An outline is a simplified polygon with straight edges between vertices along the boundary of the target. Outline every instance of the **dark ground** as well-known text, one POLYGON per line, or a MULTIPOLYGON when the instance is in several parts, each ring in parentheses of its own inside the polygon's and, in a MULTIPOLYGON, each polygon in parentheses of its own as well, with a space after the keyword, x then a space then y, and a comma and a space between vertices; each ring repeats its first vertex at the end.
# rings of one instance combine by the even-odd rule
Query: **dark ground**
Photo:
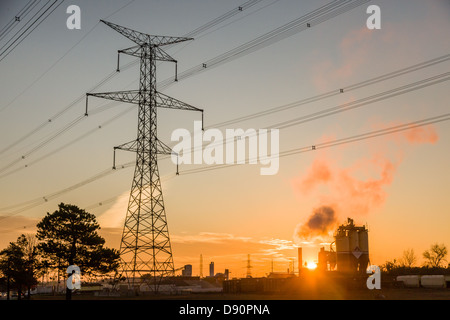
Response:
MULTIPOLYGON (((289 293, 279 293, 275 294, 265 293, 239 293, 235 294, 227 293, 208 293, 196 294, 174 295, 162 295, 144 294, 137 296, 95 296, 92 294, 74 294, 72 299, 75 300, 450 300, 450 289, 405 288, 389 288, 377 290, 341 290, 301 291, 289 293)), ((52 295, 34 295, 31 300, 65 300, 65 295, 54 296, 52 295)))

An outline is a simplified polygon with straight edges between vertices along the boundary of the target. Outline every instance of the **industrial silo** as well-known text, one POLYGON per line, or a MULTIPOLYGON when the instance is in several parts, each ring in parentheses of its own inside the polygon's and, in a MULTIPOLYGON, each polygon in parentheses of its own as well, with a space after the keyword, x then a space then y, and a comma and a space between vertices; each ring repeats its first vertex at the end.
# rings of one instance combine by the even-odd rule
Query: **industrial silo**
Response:
POLYGON ((352 219, 348 218, 347 223, 339 226, 335 234, 336 254, 337 271, 348 273, 365 273, 368 266, 369 260, 368 235, 368 231, 365 226, 355 226, 352 219))

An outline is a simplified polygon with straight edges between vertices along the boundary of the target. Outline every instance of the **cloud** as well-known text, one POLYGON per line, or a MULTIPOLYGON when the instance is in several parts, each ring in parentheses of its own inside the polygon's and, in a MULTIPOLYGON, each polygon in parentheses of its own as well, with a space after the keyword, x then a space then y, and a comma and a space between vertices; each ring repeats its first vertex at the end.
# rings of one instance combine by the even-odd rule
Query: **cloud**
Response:
POLYGON ((286 271, 284 262, 289 262, 297 255, 296 247, 292 240, 288 240, 275 238, 256 238, 226 233, 201 232, 196 234, 171 234, 171 241, 175 258, 178 264, 192 264, 194 274, 199 274, 200 253, 203 257, 203 275, 207 275, 209 262, 214 261, 216 272, 222 272, 224 268, 230 269, 234 276, 245 276, 248 256, 250 253, 252 269, 252 275, 263 275, 269 271, 273 259, 276 268, 280 267, 286 271))
POLYGON ((253 239, 249 237, 241 237, 233 235, 234 234, 224 233, 201 232, 195 235, 180 234, 171 236, 171 241, 175 243, 192 244, 229 244, 230 241, 244 242, 248 242, 253 239))
POLYGON ((291 240, 277 239, 264 239, 257 241, 262 245, 260 251, 263 255, 271 256, 272 258, 287 259, 286 255, 286 251, 294 250, 298 247, 291 240))

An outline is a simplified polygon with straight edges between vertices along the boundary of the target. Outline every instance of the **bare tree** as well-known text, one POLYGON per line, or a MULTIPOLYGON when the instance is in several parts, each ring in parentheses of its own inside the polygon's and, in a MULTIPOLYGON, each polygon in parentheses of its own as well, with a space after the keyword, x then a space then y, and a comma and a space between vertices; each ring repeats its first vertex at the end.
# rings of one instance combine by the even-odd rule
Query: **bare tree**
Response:
POLYGON ((431 245, 430 249, 425 251, 424 250, 423 256, 426 260, 426 265, 433 267, 439 267, 441 263, 441 262, 446 261, 445 258, 448 252, 446 246, 443 244, 440 245, 436 243, 432 245, 431 245))
POLYGON ((406 267, 410 268, 417 262, 417 258, 412 248, 405 250, 401 259, 400 260, 401 265, 406 267))

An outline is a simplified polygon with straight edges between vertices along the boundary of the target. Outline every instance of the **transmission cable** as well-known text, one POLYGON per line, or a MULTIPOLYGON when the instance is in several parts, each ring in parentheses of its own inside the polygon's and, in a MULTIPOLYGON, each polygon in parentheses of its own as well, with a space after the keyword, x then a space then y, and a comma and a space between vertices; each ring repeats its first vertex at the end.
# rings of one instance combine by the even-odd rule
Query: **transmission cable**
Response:
POLYGON ((55 0, 34 22, 15 40, 1 53, 0 54, 0 62, 4 60, 12 51, 30 35, 42 22, 46 20, 48 16, 56 10, 64 1, 65 0, 61 0, 61 2, 54 7, 44 18, 39 21, 40 18, 49 10, 55 5, 58 0, 55 0), (27 34, 21 39, 19 38, 21 38, 24 33, 28 31, 28 29, 32 27, 36 22, 38 24, 27 34), (5 54, 4 54, 15 42, 19 40, 20 39, 20 40, 16 45, 15 43, 14 47, 5 54))
POLYGON ((215 124, 214 127, 221 127, 239 122, 245 121, 287 110, 327 98, 358 89, 384 81, 388 80, 425 68, 450 60, 450 54, 446 54, 446 55, 423 62, 410 66, 373 78, 344 87, 340 88, 324 93, 308 98, 289 103, 284 105, 271 108, 261 111, 225 121, 215 124))
MULTIPOLYGON (((405 85, 392 89, 350 102, 336 106, 328 108, 296 118, 274 124, 268 126, 267 129, 283 129, 333 115, 365 106, 377 102, 388 99, 414 91, 450 80, 450 72, 441 74, 424 79, 405 85)), ((191 154, 203 148, 203 146, 196 147, 192 147, 190 151, 191 154)), ((234 136, 225 140, 224 142, 234 142, 234 136)), ((258 134, 255 132, 248 135, 249 138, 258 134)), ((216 143, 212 142, 210 146, 220 145, 222 143, 216 143)), ((170 158, 170 156, 164 156, 160 159, 165 159, 170 158)))
MULTIPOLYGON (((340 14, 371 0, 348 1, 335 1, 319 8, 289 23, 251 41, 246 44, 210 60, 211 61, 220 61, 218 62, 213 62, 213 65, 217 65, 223 63, 228 62, 231 57, 237 58, 236 50, 241 53, 246 50, 249 50, 244 48, 255 48, 255 42, 259 45, 281 32, 283 33, 290 30, 301 22, 309 21, 308 19, 318 14, 322 14, 331 12, 337 8, 341 9, 340 11, 336 11, 333 16, 326 15, 327 19, 331 19, 331 17, 335 17, 337 12, 340 14), (346 2, 350 2, 350 4, 345 5, 346 2)), ((49 124, 45 121, 43 124, 34 130, 34 132, 38 131, 45 126, 49 124)), ((14 146, 17 142, 15 142, 4 149, 0 151, 0 154, 14 146)), ((70 108, 75 104, 72 104, 61 112, 60 115, 70 108)), ((20 141, 22 141, 32 134, 30 133, 21 138, 20 141)), ((77 103, 81 101, 84 97, 84 94, 75 102, 77 103)), ((168 81, 164 81, 159 85, 165 86, 164 83, 168 81)), ((109 77, 115 76, 115 73, 111 73, 109 77)), ((130 66, 134 63, 129 63, 128 66, 130 66)), ((310 21, 313 23, 314 19, 310 21)), ((200 72, 198 70, 194 73, 200 72)), ((189 76, 193 75, 192 72, 189 76)), ((203 66, 200 68, 204 69, 203 66)), ((170 81, 174 80, 168 79, 170 81)))
POLYGON ((25 7, 20 10, 8 23, 0 32, 0 41, 13 29, 16 23, 20 23, 28 14, 30 11, 34 9, 34 8, 40 0, 30 0, 25 6, 25 7), (34 6, 32 5, 35 4, 34 6), (30 7, 33 6, 32 8, 30 7))
MULTIPOLYGON (((327 148, 346 144, 365 140, 390 134, 392 134, 408 130, 450 120, 450 113, 446 113, 438 116, 398 125, 378 130, 368 132, 360 134, 316 144, 312 144, 299 148, 290 149, 271 156, 272 157, 276 156, 280 157, 284 157, 307 152, 311 152, 327 148)), ((207 167, 191 169, 183 171, 179 171, 179 175, 186 175, 219 169, 241 165, 242 164, 219 164, 207 167)), ((254 161, 259 159, 254 158, 250 159, 246 158, 246 162, 254 161)))
MULTIPOLYGON (((280 129, 300 123, 307 122, 341 112, 346 111, 395 96, 448 80, 443 78, 449 74, 445 73, 440 75, 436 76, 370 96, 362 99, 344 104, 284 122, 273 125, 270 127, 280 129), (438 82, 430 82, 434 80, 438 82)), ((417 64, 367 80, 345 87, 346 92, 391 79, 399 76, 444 62, 450 59, 450 54, 449 54, 417 64)), ((222 122, 212 126, 215 128, 271 114, 321 100, 341 93, 345 91, 341 89, 332 91, 315 96, 249 115, 222 122)), ((68 130, 81 120, 82 116, 80 116, 75 123, 71 123, 67 126, 50 137, 31 150, 1 169, 0 173, 5 171, 30 155, 43 147, 60 135, 68 130)), ((30 165, 42 160, 93 133, 99 130, 95 128, 80 136, 70 142, 65 146, 52 151, 32 162, 1 175, 0 179, 30 166, 30 165)), ((134 109, 132 108, 116 116, 99 126, 102 128, 134 109)), ((90 112, 93 114, 101 112, 106 109, 100 107, 90 112)), ((109 104, 108 108, 117 103, 117 101, 109 104)))
MULTIPOLYGON (((225 63, 244 56, 262 48, 273 44, 297 33, 308 29, 315 25, 331 19, 335 17, 367 2, 371 0, 348 1, 334 1, 323 6, 284 25, 268 32, 235 48, 184 71, 177 75, 177 82, 225 63)), ((158 83, 159 88, 165 88, 175 83, 173 76, 158 83)))
MULTIPOLYGON (((73 102, 53 116, 48 119, 32 130, 0 151, 0 155, 9 150, 13 147, 34 135, 79 103, 85 99, 85 93, 73 102)), ((234 9, 189 33, 191 36, 196 35, 224 21, 224 17, 231 17, 239 13, 241 10, 234 9), (209 25, 206 29, 205 25, 209 25)), ((116 70, 108 75, 87 92, 90 92, 95 90, 109 81, 117 74, 116 70)), ((30 88, 50 70, 48 70, 23 91, 12 101, 1 109, 0 112, 5 109, 30 88)), ((262 0, 250 0, 241 5, 242 10, 249 8, 262 0)), ((122 70, 126 70, 136 65, 137 61, 134 60, 121 67, 122 70)), ((109 17, 121 10, 136 0, 132 0, 112 14, 107 17, 109 17)), ((86 35, 67 52, 64 56, 65 56, 88 35, 86 35)), ((49 68, 53 68, 62 58, 53 65, 49 68)), ((87 33, 90 33, 98 24, 97 24, 87 33)))
MULTIPOLYGON (((336 139, 316 144, 312 144, 299 148, 290 149, 271 156, 284 157, 307 152, 311 152, 327 148, 365 140, 413 129, 450 120, 450 113, 447 113, 439 115, 381 129, 371 131, 343 138, 336 139)), ((73 185, 50 194, 17 204, 1 208, 0 211, 7 211, 15 208, 19 208, 0 217, 0 221, 33 208, 57 197, 91 183, 109 175, 119 170, 129 168, 135 165, 135 161, 131 161, 117 166, 115 170, 111 169, 107 169, 91 177, 73 185)), ((242 164, 220 164, 201 168, 190 169, 180 172, 180 175, 187 175, 237 166, 242 164)), ((249 162, 253 159, 247 159, 246 162, 249 162)))

